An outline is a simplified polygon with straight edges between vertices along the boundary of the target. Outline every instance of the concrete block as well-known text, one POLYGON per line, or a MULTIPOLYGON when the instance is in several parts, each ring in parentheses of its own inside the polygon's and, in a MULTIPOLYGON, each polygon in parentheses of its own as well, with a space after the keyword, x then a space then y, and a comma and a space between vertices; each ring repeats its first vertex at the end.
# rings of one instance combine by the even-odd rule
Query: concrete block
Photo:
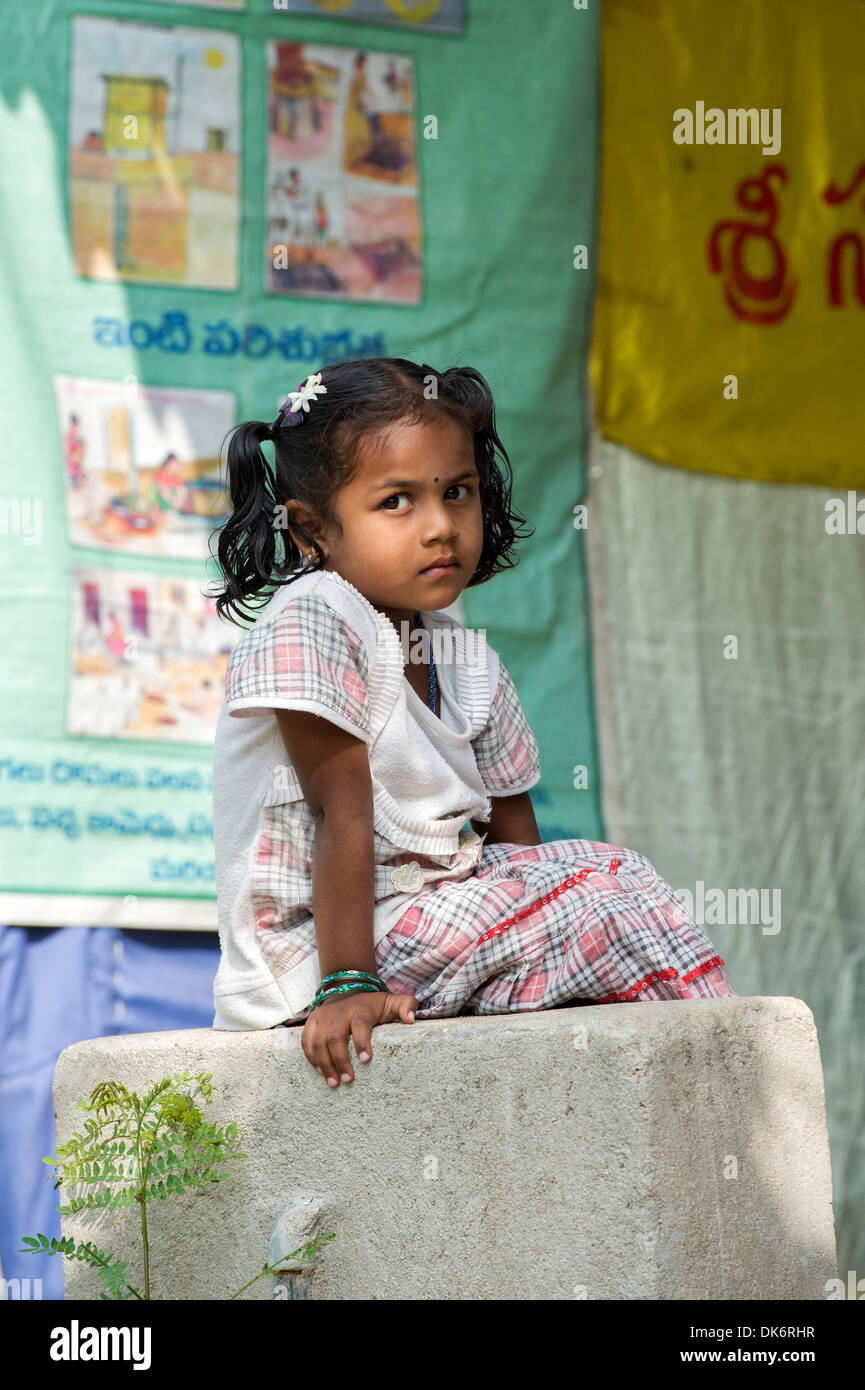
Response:
MULTIPOLYGON (((262 1279, 245 1296, 257 1298, 369 1299, 820 1300, 837 1269, 822 1071, 813 1015, 798 998, 735 996, 721 999, 602 1005, 390 1025, 372 1031, 373 1061, 354 1064, 355 1081, 331 1091, 301 1053, 301 1028, 251 1032, 196 1030, 120 1036, 81 1042, 62 1052, 53 1082, 60 1143, 82 1122, 70 1106, 103 1079, 118 1079, 141 1093, 162 1076, 186 1069, 212 1072, 214 1096, 207 1118, 241 1123, 245 1153, 227 1182, 149 1206, 154 1298, 220 1300, 241 1287, 270 1256, 318 1232, 338 1233, 287 1289, 262 1279)), ((66 1216, 63 1232, 138 1259, 137 1211, 66 1216)), ((98 1298, 98 1281, 84 1265, 66 1261, 67 1298, 98 1298)))

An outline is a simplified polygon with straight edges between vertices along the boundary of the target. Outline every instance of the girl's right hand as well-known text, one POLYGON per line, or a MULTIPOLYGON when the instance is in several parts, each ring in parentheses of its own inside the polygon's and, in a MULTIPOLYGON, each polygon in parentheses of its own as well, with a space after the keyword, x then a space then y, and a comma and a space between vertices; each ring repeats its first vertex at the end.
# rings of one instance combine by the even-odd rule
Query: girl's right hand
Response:
POLYGON ((306 1057, 332 1087, 338 1086, 340 1077, 345 1082, 353 1081, 353 1071, 349 1056, 348 1038, 353 1037, 358 1060, 371 1061, 372 1052, 370 1038, 371 1030, 376 1026, 397 1021, 412 1023, 419 1004, 414 995, 377 991, 337 995, 318 1005, 307 1018, 302 1035, 302 1046, 306 1057))

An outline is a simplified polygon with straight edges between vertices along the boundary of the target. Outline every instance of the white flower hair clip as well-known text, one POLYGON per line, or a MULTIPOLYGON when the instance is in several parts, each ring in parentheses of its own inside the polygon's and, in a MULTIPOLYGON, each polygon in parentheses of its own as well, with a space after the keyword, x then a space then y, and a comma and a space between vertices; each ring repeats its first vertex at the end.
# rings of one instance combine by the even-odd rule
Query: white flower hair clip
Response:
POLYGON ((287 412, 289 417, 296 417, 286 419, 285 424, 290 426, 302 421, 301 411, 308 413, 310 408, 310 401, 314 401, 318 395, 327 394, 327 388, 321 382, 321 372, 309 376, 303 386, 298 390, 288 393, 280 408, 278 419, 287 412))

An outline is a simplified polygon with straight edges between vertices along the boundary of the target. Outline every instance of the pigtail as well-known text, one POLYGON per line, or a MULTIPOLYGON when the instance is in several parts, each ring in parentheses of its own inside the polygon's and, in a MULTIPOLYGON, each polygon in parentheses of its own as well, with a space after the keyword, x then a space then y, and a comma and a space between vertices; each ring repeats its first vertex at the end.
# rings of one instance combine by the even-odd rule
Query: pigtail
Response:
POLYGON ((275 501, 268 464, 261 448, 262 441, 270 436, 270 424, 259 421, 247 421, 236 426, 232 432, 227 454, 227 487, 232 507, 231 515, 219 532, 217 556, 226 584, 215 603, 218 615, 237 623, 234 613, 245 618, 244 606, 263 593, 270 584, 276 558, 275 501))

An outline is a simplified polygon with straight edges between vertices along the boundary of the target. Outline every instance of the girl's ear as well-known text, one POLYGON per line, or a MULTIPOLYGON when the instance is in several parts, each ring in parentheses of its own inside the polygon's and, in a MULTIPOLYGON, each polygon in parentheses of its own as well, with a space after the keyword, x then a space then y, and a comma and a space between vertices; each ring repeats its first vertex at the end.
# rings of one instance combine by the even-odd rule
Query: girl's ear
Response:
POLYGON ((310 513, 294 500, 289 500, 278 510, 283 518, 282 523, 302 555, 309 550, 310 542, 296 530, 296 525, 302 526, 307 533, 315 538, 321 549, 324 550, 320 528, 310 513))

